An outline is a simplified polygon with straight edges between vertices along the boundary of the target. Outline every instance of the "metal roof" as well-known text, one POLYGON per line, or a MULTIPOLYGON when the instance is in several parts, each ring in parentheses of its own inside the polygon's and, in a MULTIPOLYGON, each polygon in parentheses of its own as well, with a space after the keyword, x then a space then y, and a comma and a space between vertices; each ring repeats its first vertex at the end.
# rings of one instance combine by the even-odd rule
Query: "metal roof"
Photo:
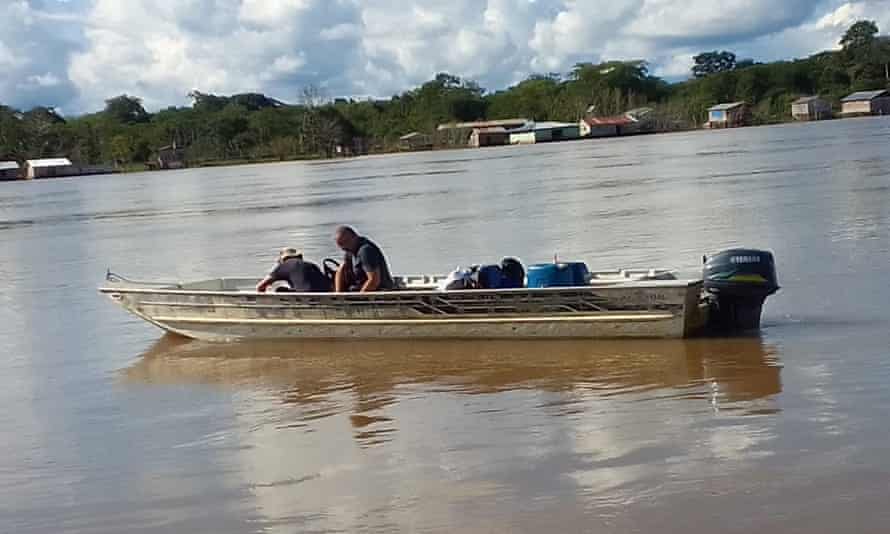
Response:
POLYGON ((400 137, 400 140, 408 140, 419 137, 423 136, 424 135, 418 132, 412 132, 407 134, 400 137))
POLYGON ((526 119, 522 118, 516 118, 514 119, 508 119, 484 121, 479 121, 456 123, 440 124, 436 129, 440 131, 450 129, 467 129, 493 127, 497 127, 499 126, 507 128, 513 126, 520 126, 530 122, 526 119))
POLYGON ((817 100, 821 100, 819 96, 806 96, 798 99, 793 102, 793 104, 804 104, 812 102, 817 100))
POLYGON ((508 132, 512 134, 527 133, 536 131, 560 129, 563 128, 578 128, 580 127, 578 123, 566 123, 551 121, 543 121, 541 122, 529 122, 519 128, 509 129, 508 132))
POLYGON ((30 167, 35 168, 51 167, 70 166, 73 164, 69 159, 65 158, 49 158, 43 159, 27 160, 26 164, 30 167))
POLYGON ((631 115, 643 115, 651 113, 655 110, 650 107, 639 107, 641 108, 636 108, 629 110, 624 113, 626 116, 631 115))
POLYGON ((842 102, 869 101, 879 97, 886 96, 890 96, 890 92, 886 90, 874 90, 872 91, 863 91, 855 92, 842 99, 842 102))
POLYGON ((568 123, 549 121, 545 121, 541 122, 536 122, 532 124, 534 130, 554 129, 572 127, 578 127, 578 123, 568 123))
POLYGON ((708 107, 708 111, 727 111, 744 105, 746 102, 735 102, 731 103, 724 103, 718 104, 709 108, 708 107))
POLYGON ((8 170, 19 169, 19 166, 17 162, 13 161, 0 161, 0 171, 4 170, 8 170))
POLYGON ((638 122, 642 119, 646 118, 654 112, 654 109, 649 107, 642 107, 626 111, 623 116, 634 122, 638 122))
POLYGON ((625 116, 619 117, 588 117, 583 119, 589 126, 619 126, 633 124, 635 121, 630 118, 625 116))

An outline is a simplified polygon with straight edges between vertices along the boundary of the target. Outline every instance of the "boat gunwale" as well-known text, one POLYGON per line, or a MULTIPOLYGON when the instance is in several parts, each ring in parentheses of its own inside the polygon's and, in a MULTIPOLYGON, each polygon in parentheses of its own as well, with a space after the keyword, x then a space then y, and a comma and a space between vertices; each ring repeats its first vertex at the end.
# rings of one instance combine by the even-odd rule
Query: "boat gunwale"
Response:
POLYGON ((281 293, 267 292, 187 289, 171 287, 161 288, 150 288, 135 286, 101 286, 97 290, 104 294, 199 296, 245 298, 258 298, 275 299, 280 298, 303 299, 333 298, 347 301, 352 300, 394 299, 398 297, 449 295, 459 296, 464 295, 477 296, 515 294, 555 294, 585 291, 616 289, 687 289, 703 285, 703 279, 689 279, 687 280, 653 280, 621 282, 612 284, 540 288, 472 289, 449 290, 431 289, 403 289, 388 291, 362 292, 285 292, 281 293))

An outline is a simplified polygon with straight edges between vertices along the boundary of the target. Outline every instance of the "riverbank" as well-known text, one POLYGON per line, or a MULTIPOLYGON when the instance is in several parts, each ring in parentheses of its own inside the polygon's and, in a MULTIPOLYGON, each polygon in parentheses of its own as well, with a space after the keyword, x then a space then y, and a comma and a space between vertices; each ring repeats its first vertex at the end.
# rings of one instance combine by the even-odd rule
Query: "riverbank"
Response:
MULTIPOLYGON (((294 162, 327 162, 350 161, 357 157, 363 158, 413 154, 427 152, 444 152, 491 148, 492 147, 475 147, 465 144, 438 145, 424 150, 409 150, 394 148, 387 150, 381 150, 353 156, 339 156, 327 157, 319 155, 302 155, 284 158, 266 157, 234 158, 188 162, 182 167, 195 169, 232 167, 237 166, 275 164, 294 162)), ((754 124, 739 127, 710 129, 701 127, 679 128, 604 137, 582 137, 536 144, 547 144, 573 142, 594 142, 608 140, 629 140, 643 136, 650 137, 658 137, 674 134, 697 132, 704 133, 725 130, 739 130, 764 127, 776 127, 807 124, 813 127, 843 120, 879 120, 888 116, 835 116, 817 121, 800 121, 792 119, 754 124)), ((108 166, 85 166, 86 172, 60 175, 55 177, 67 177, 88 176, 100 174, 126 174, 150 172, 165 172, 145 164, 130 163, 113 168, 108 166), (88 171, 95 168, 95 172, 88 171)), ((508 145, 520 149, 530 146, 526 144, 508 145)), ((13 179, 4 181, 22 181, 13 179)))
MULTIPOLYGON (((474 147, 467 144, 452 144, 435 146, 420 150, 391 149, 371 152, 353 156, 305 156, 285 158, 255 158, 216 160, 210 160, 187 165, 187 168, 208 168, 293 162, 327 162, 348 161, 358 157, 363 158, 414 154, 430 152, 443 152, 488 149, 493 147, 474 147)), ((586 142, 590 143, 609 140, 629 140, 641 137, 658 137, 695 132, 703 133, 731 130, 742 130, 755 128, 806 125, 816 127, 820 124, 826 124, 843 120, 866 119, 881 119, 886 117, 864 115, 866 116, 836 116, 816 121, 801 121, 791 118, 787 120, 766 122, 731 128, 716 128, 712 129, 701 127, 678 128, 622 135, 599 137, 581 137, 543 143, 503 145, 500 147, 512 147, 520 150, 536 144, 553 144, 586 142)), ((126 168, 125 172, 146 172, 145 165, 131 165, 126 168)))

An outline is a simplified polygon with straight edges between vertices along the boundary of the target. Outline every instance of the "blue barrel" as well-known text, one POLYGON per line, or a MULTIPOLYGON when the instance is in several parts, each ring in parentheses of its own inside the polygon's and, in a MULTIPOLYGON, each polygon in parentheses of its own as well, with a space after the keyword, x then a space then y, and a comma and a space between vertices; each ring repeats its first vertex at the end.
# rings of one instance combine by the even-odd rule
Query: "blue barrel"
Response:
POLYGON ((540 288, 553 287, 559 285, 560 272, 557 264, 549 263, 551 264, 537 264, 528 266, 527 273, 527 286, 530 288, 540 288))
POLYGON ((588 285, 589 271, 585 262, 573 262, 571 263, 564 264, 569 272, 569 277, 571 281, 570 285, 575 287, 588 285))
POLYGON ((477 288, 478 289, 499 289, 502 285, 502 271, 499 265, 484 265, 479 267, 474 276, 477 288))
POLYGON ((527 273, 528 287, 533 288, 560 287, 573 287, 586 285, 588 281, 589 272, 585 263, 581 262, 571 262, 567 263, 560 263, 538 264, 529 266, 527 273))

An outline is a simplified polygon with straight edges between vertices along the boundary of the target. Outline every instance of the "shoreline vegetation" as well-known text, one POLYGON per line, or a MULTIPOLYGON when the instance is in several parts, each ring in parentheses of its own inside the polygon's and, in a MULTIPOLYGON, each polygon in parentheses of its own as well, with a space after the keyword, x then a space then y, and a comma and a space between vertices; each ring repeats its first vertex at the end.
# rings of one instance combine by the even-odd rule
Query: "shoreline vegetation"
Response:
POLYGON ((752 126, 792 122, 791 103, 801 96, 819 95, 839 112, 841 98, 854 91, 890 88, 890 36, 880 36, 876 23, 861 20, 850 27, 841 40, 839 50, 822 52, 803 59, 765 63, 737 59, 732 52, 705 52, 694 57, 693 78, 673 84, 651 74, 646 60, 577 63, 570 72, 533 75, 510 88, 489 92, 473 81, 442 73, 418 87, 384 100, 330 99, 319 87, 305 87, 299 96, 299 104, 288 104, 256 92, 226 96, 191 91, 192 106, 146 112, 139 97, 123 95, 108 99, 102 112, 65 118, 50 107, 36 107, 25 112, 0 104, 0 161, 23 161, 37 158, 66 157, 79 165, 109 165, 120 173, 159 168, 201 167, 318 159, 416 150, 402 138, 415 132, 427 139, 422 149, 466 148, 468 131, 437 128, 442 124, 523 117, 531 121, 559 121, 576 124, 587 117, 613 117, 635 108, 650 108, 653 133, 698 130, 708 119, 708 107, 723 102, 747 102, 752 126))

